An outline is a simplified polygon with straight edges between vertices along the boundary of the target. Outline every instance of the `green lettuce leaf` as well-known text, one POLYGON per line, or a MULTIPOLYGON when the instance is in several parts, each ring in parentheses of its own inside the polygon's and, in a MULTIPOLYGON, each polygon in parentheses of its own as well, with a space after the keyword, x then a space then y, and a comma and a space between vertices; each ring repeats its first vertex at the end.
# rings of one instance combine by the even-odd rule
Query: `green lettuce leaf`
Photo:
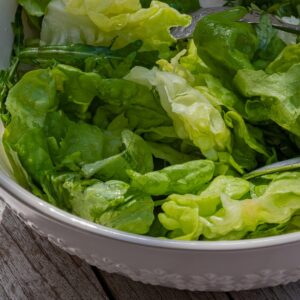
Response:
POLYGON ((124 115, 128 120, 129 124, 128 125, 130 129, 147 129, 153 127, 171 125, 171 121, 163 109, 159 101, 154 93, 146 87, 140 84, 124 79, 102 79, 97 86, 98 96, 99 97, 98 102, 101 107, 115 116, 124 113, 124 115))
POLYGON ((138 129, 136 132, 143 135, 144 138, 149 141, 156 142, 168 143, 172 143, 178 140, 178 136, 177 136, 173 126, 161 126, 159 127, 155 127, 147 129, 138 129))
POLYGON ((156 62, 162 71, 173 73, 185 79, 188 83, 188 84, 197 89, 206 96, 213 106, 218 107, 222 106, 230 110, 236 110, 245 116, 244 107, 244 102, 230 90, 225 88, 219 79, 211 74, 211 70, 207 67, 198 55, 196 47, 192 39, 187 46, 187 51, 183 50, 169 61, 162 59, 156 62))
POLYGON ((112 50, 111 47, 97 46, 82 44, 39 46, 22 47, 18 54, 18 58, 22 63, 30 65, 44 68, 56 66, 58 63, 68 65, 79 68, 87 72, 95 72, 106 78, 121 78, 127 74, 133 66, 138 65, 148 67, 152 67, 159 58, 159 51, 149 51, 139 52, 144 42, 138 40, 129 44, 122 48, 116 50, 112 50))
POLYGON ((95 73, 91 73, 83 72, 76 68, 70 66, 64 65, 59 65, 51 71, 56 83, 56 87, 59 93, 60 103, 60 108, 64 110, 66 113, 70 113, 81 119, 85 119, 87 114, 88 109, 91 103, 98 93, 97 91, 97 87, 101 81, 101 77, 95 73))
POLYGON ((161 159, 173 165, 184 163, 193 160, 199 159, 200 157, 195 154, 188 154, 178 151, 172 147, 168 145, 161 143, 147 142, 147 144, 155 158, 161 159))
POLYGON ((260 22, 255 28, 256 30, 258 41, 258 47, 256 51, 253 63, 257 69, 265 69, 266 66, 277 57, 280 52, 285 48, 286 44, 282 41, 278 35, 278 31, 272 26, 272 23, 269 15, 265 14, 262 14, 260 22))
POLYGON ((23 6, 27 13, 31 16, 40 17, 44 15, 46 11, 46 9, 48 5, 51 0, 18 0, 18 3, 23 6))
POLYGON ((196 46, 193 39, 188 42, 187 49, 185 49, 180 52, 169 61, 165 59, 161 59, 157 61, 157 63, 162 71, 173 73, 182 77, 192 86, 203 85, 204 81, 204 74, 212 73, 209 69, 198 55, 196 46))
POLYGON ((203 155, 212 160, 218 160, 218 152, 224 152, 229 151, 231 139, 230 132, 225 123, 220 113, 210 102, 206 97, 197 90, 191 87, 186 80, 179 76, 171 73, 160 71, 156 69, 148 70, 141 67, 135 67, 126 77, 126 79, 148 86, 155 86, 160 96, 161 105, 173 121, 176 134, 182 139, 189 139, 200 149, 203 155))
POLYGON ((2 140, 5 151, 14 172, 15 177, 22 186, 33 191, 37 195, 43 198, 42 194, 38 188, 40 186, 46 175, 54 170, 54 166, 51 159, 45 134, 42 129, 38 127, 34 128, 29 128, 19 118, 15 117, 6 129, 3 136, 2 140))
POLYGON ((46 115, 48 112, 55 111, 58 107, 59 103, 56 92, 56 84, 50 70, 35 70, 25 74, 22 78, 9 92, 6 102, 6 107, 13 118, 18 117, 26 123, 28 127, 42 126, 46 115))
POLYGON ((122 140, 125 148, 122 152, 118 154, 95 162, 90 164, 85 164, 82 168, 83 175, 87 178, 94 177, 103 180, 108 180, 113 179, 125 181, 130 180, 126 171, 130 169, 143 173, 149 172, 153 170, 153 161, 152 154, 150 150, 144 140, 139 136, 128 130, 124 130, 122 133, 122 140))
POLYGON ((81 217, 94 222, 117 229, 133 233, 142 234, 147 234, 154 219, 153 209, 154 211, 154 204, 151 197, 141 192, 130 189, 129 185, 120 181, 97 182, 90 184, 90 182, 74 181, 68 181, 64 182, 63 187, 71 194, 70 201, 73 213, 81 217))
POLYGON ((211 184, 203 191, 198 195, 189 194, 181 195, 173 194, 168 197, 162 207, 163 212, 158 216, 161 223, 166 229, 170 230, 169 237, 171 238, 189 240, 198 240, 203 230, 203 225, 199 220, 199 216, 206 217, 214 215, 221 205, 221 195, 225 194, 235 199, 239 199, 248 194, 250 190, 250 184, 245 180, 239 178, 228 176, 219 176, 213 180, 211 184))
POLYGON ((219 79, 215 77, 210 74, 205 74, 203 77, 203 85, 195 87, 203 94, 204 94, 215 107, 221 107, 226 110, 235 111, 239 112, 243 116, 245 116, 245 103, 235 93, 228 89, 224 87, 219 79))
MULTIPOLYGON (((64 138, 60 143, 60 147, 57 158, 60 164, 64 165, 72 163, 79 164, 78 169, 80 165, 94 162, 103 158, 103 154, 104 136, 103 132, 97 127, 89 124, 83 123, 73 123, 68 129, 64 138)), ((71 169, 78 168, 69 166, 71 169)))
MULTIPOLYGON (((167 3, 167 4, 181 12, 186 13, 194 12, 195 11, 200 8, 199 1, 197 0, 182 1, 180 0, 163 0, 159 2, 162 2, 167 3)), ((152 1, 153 0, 140 0, 142 6, 145 7, 149 7, 152 1)))
POLYGON ((63 44, 82 43, 90 45, 112 46, 116 49, 121 48, 134 41, 141 39, 144 43, 141 51, 159 50, 162 56, 168 56, 170 52, 169 48, 175 41, 169 31, 170 27, 175 26, 184 26, 190 23, 191 18, 186 15, 181 15, 178 11, 163 3, 158 1, 153 1, 148 9, 142 9, 139 0, 129 0, 123 1, 121 6, 117 0, 101 2, 86 0, 79 2, 75 0, 52 0, 49 5, 48 9, 43 21, 41 36, 42 41, 47 44, 63 44))
POLYGON ((225 118, 226 123, 228 127, 232 128, 233 132, 233 140, 232 155, 235 160, 239 165, 247 170, 252 170, 256 167, 257 163, 257 154, 261 154, 266 163, 272 157, 272 153, 266 146, 264 141, 263 132, 259 129, 255 127, 245 123, 242 117, 236 112, 231 111, 226 113, 225 118))
POLYGON ((27 171, 30 176, 37 182, 42 182, 44 177, 47 172, 53 171, 54 167, 50 156, 46 139, 43 130, 39 128, 35 128, 27 131, 13 147, 17 152, 21 162, 24 167, 27 171))
POLYGON ((196 160, 177 165, 173 165, 157 171, 144 174, 141 174, 132 170, 127 170, 128 174, 131 179, 131 186, 152 195, 168 195, 174 193, 184 194, 190 192, 196 192, 200 190, 202 186, 209 182, 214 176, 215 167, 213 162, 208 160, 196 160))
POLYGON ((296 44, 294 45, 290 45, 286 46, 273 62, 272 61, 266 69, 266 72, 270 74, 275 73, 284 73, 288 71, 293 65, 298 64, 300 63, 300 44, 296 44))
POLYGON ((88 163, 91 163, 104 158, 105 154, 105 144, 110 144, 111 137, 106 137, 104 131, 96 126, 79 121, 79 122, 72 121, 61 111, 49 113, 46 117, 43 129, 47 139, 50 154, 52 159, 55 164, 57 169, 64 169, 66 168, 72 171, 79 171, 81 166, 88 163))
POLYGON ((206 239, 238 239, 243 237, 249 232, 255 231, 260 224, 283 224, 290 220, 295 212, 299 211, 300 205, 300 173, 294 172, 292 173, 283 173, 272 181, 267 187, 263 195, 257 198, 237 201, 226 195, 222 196, 221 199, 223 208, 218 211, 215 215, 207 218, 200 218, 203 225, 203 234, 206 239))
POLYGON ((253 100, 249 100, 246 105, 246 111, 250 119, 256 121, 271 120, 273 121, 286 130, 300 137, 300 107, 297 100, 299 96, 300 92, 299 86, 300 64, 295 64, 286 73, 276 73, 269 75, 262 71, 244 70, 240 70, 234 79, 235 85, 242 94, 246 97, 253 97, 253 100))
POLYGON ((194 38, 200 58, 213 70, 214 74, 218 76, 223 80, 228 81, 228 74, 232 76, 240 69, 254 69, 251 62, 257 48, 258 41, 254 29, 250 24, 245 23, 238 21, 247 13, 247 9, 243 7, 235 7, 231 9, 223 12, 208 15, 199 21, 194 33, 194 38))

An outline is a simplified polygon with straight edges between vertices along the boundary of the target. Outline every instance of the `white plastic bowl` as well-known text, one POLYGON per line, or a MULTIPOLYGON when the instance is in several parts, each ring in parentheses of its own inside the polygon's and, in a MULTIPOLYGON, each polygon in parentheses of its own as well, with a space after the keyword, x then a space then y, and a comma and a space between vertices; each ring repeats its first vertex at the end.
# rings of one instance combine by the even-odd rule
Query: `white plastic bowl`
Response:
MULTIPOLYGON (((300 233, 294 233, 275 237, 236 241, 208 242, 199 241, 191 242, 164 240, 130 234, 108 228, 89 222, 67 213, 37 198, 17 184, 14 180, 4 154, 0 148, 0 196, 8 205, 26 224, 58 246, 71 254, 77 255, 89 263, 109 272, 121 273, 133 279, 147 283, 192 290, 226 291, 258 288, 286 283, 300 279, 300 263, 299 259, 300 243, 300 233)), ((12 42, 12 34, 10 26, 16 4, 11 0, 1 0, 0 5, 0 38, 1 42, 0 65, 7 65, 8 56, 12 42)))

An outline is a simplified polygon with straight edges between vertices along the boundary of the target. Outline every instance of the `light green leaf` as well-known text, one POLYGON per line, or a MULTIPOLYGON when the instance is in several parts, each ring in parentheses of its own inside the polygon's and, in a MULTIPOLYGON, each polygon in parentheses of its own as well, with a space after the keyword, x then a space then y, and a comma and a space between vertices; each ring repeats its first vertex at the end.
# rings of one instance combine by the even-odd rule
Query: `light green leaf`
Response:
POLYGON ((185 15, 181 15, 178 11, 163 3, 158 1, 153 1, 148 9, 142 9, 139 0, 129 0, 123 1, 121 6, 117 0, 104 0, 104 2, 85 0, 79 2, 75 0, 52 0, 49 5, 43 23, 41 36, 44 43, 53 45, 58 44, 62 44, 83 43, 91 45, 96 45, 109 46, 113 44, 113 48, 117 49, 137 40, 142 40, 144 43, 141 51, 159 50, 162 56, 168 56, 170 52, 169 48, 175 41, 169 31, 170 27, 175 26, 184 26, 190 23, 192 17, 185 15))
POLYGON ((46 115, 48 112, 55 111, 58 107, 59 103, 57 98, 55 81, 50 70, 35 70, 25 74, 21 80, 10 90, 6 102, 6 106, 13 118, 18 117, 24 121, 29 127, 42 126, 46 115))
POLYGON ((27 13, 31 16, 39 17, 43 16, 49 3, 52 0, 18 0, 18 3, 23 6, 27 13))
POLYGON ((158 215, 160 221, 164 227, 172 231, 170 235, 170 238, 194 240, 198 240, 204 229, 203 225, 200 221, 200 216, 205 217, 214 215, 221 205, 221 196, 224 194, 236 199, 240 199, 249 193, 250 189, 250 184, 245 180, 230 176, 220 176, 215 178, 209 186, 197 195, 190 194, 182 195, 173 194, 168 197, 162 207, 163 212, 158 215))
POLYGON ((234 200, 226 195, 222 195, 221 199, 223 208, 213 216, 206 218, 200 218, 203 225, 203 235, 208 239, 227 239, 231 238, 235 239, 244 237, 249 232, 255 231, 260 224, 283 224, 290 220, 294 213, 298 211, 300 207, 300 175, 298 172, 282 174, 269 184, 262 196, 252 199, 247 199, 239 201, 234 200))
POLYGON ((149 70, 139 67, 135 67, 125 78, 142 84, 155 86, 160 96, 160 100, 163 107, 173 122, 176 134, 182 139, 189 139, 200 149, 203 155, 212 160, 218 160, 218 152, 226 151, 230 151, 230 133, 220 113, 210 102, 206 97, 197 90, 191 87, 186 80, 179 76, 174 74, 160 71, 156 69, 149 70))

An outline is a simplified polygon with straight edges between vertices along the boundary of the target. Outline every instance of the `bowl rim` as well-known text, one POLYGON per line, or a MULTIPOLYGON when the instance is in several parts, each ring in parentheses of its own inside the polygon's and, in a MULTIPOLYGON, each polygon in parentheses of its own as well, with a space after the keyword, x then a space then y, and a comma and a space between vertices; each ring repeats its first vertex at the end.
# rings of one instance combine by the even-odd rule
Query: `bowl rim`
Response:
POLYGON ((271 247, 300 241, 300 232, 290 233, 276 236, 252 239, 231 241, 191 241, 169 240, 129 233, 94 223, 83 219, 54 206, 39 198, 31 193, 1 171, 0 172, 0 192, 2 190, 29 208, 53 221, 57 222, 65 226, 76 228, 77 230, 87 232, 93 235, 100 236, 125 242, 149 247, 170 249, 177 250, 217 251, 251 250, 251 249, 271 247))

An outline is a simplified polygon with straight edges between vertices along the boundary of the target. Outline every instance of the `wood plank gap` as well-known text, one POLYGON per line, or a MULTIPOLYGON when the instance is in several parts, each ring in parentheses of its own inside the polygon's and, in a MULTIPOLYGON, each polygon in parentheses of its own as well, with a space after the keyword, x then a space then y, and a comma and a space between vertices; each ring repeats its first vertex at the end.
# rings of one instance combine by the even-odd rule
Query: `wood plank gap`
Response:
POLYGON ((230 299, 228 300, 234 300, 234 299, 230 293, 231 292, 226 292, 226 296, 230 299))
POLYGON ((110 300, 116 300, 108 284, 103 276, 101 272, 97 267, 91 266, 92 269, 98 280, 104 291, 107 295, 110 300))

